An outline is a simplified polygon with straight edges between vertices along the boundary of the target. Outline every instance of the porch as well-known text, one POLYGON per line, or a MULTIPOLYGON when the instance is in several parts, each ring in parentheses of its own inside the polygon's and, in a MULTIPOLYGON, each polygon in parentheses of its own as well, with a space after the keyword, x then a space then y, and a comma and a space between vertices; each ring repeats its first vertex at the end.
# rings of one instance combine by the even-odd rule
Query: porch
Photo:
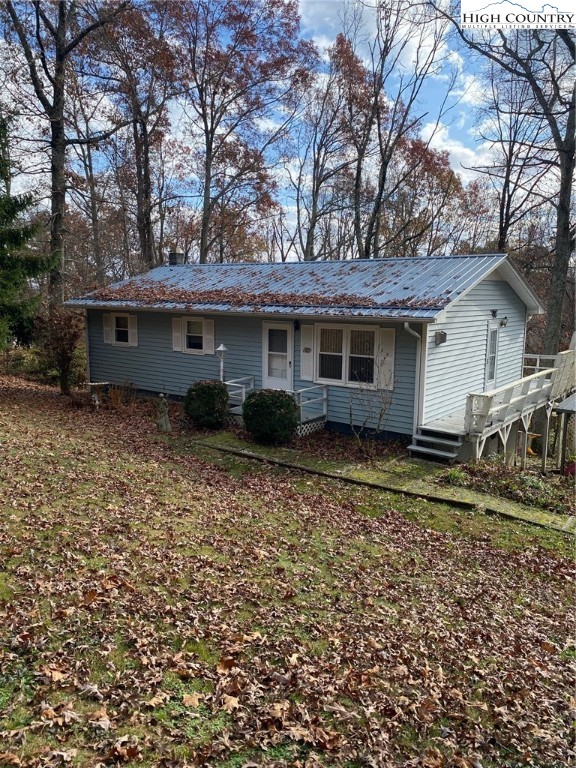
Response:
POLYGON ((413 455, 423 455, 450 461, 480 458, 489 440, 496 438, 499 449, 506 453, 513 449, 518 431, 524 434, 522 445, 522 459, 525 463, 530 421, 535 411, 545 407, 549 418, 554 403, 563 399, 575 389, 575 350, 571 349, 554 356, 526 356, 524 362, 524 373, 533 372, 505 386, 484 393, 469 393, 462 409, 439 418, 427 421, 417 427, 408 451, 413 455), (512 447, 511 435, 515 439, 512 447))
MULTIPOLYGON (((298 410, 299 424, 297 432, 299 436, 307 435, 323 428, 327 418, 327 385, 313 385, 312 386, 295 390, 287 390, 295 401, 298 410)), ((255 388, 255 376, 246 376, 239 378, 224 381, 228 391, 230 411, 230 417, 234 421, 242 424, 242 409, 245 399, 255 388)))

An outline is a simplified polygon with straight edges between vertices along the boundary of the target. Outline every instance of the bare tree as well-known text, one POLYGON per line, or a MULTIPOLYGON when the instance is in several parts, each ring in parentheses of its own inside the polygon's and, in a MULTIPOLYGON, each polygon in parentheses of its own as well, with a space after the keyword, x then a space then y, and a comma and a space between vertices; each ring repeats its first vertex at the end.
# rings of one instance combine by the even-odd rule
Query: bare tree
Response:
POLYGON ((254 210, 274 188, 270 168, 280 160, 272 151, 286 134, 297 110, 297 99, 308 79, 313 59, 313 45, 299 39, 299 20, 296 0, 198 0, 193 3, 173 3, 170 7, 177 21, 178 41, 183 62, 182 79, 186 91, 185 110, 188 117, 189 137, 197 148, 192 170, 198 180, 201 217, 200 262, 209 261, 213 247, 220 253, 222 213, 226 200, 242 198, 242 205, 254 210))
POLYGON ((546 126, 546 132, 539 131, 539 142, 532 147, 535 154, 554 152, 552 173, 556 178, 555 191, 552 200, 556 212, 554 256, 548 301, 547 323, 544 341, 546 352, 552 354, 558 351, 560 344, 564 301, 571 256, 574 251, 576 230, 571 218, 571 206, 576 158, 576 33, 569 29, 525 29, 468 31, 461 29, 454 14, 439 11, 451 20, 458 34, 467 46, 503 70, 514 82, 525 84, 525 103, 517 105, 522 114, 533 117, 540 126, 546 126))
POLYGON ((6 0, 5 5, 8 15, 7 22, 15 33, 24 54, 33 90, 50 125, 51 202, 50 251, 53 265, 50 274, 50 305, 57 305, 62 300, 62 266, 64 247, 64 223, 66 196, 65 168, 67 147, 75 143, 100 140, 102 135, 88 139, 66 135, 65 103, 66 99, 67 72, 74 52, 82 42, 96 30, 110 23, 127 8, 127 1, 112 5, 99 2, 79 4, 73 0, 60 0, 53 2, 34 0, 27 2, 20 0, 6 0))
POLYGON ((109 24, 97 31, 87 47, 85 66, 92 78, 96 78, 102 82, 117 112, 117 123, 130 125, 135 178, 136 220, 142 268, 151 269, 159 262, 152 213, 162 203, 154 198, 154 155, 161 154, 162 145, 168 128, 168 105, 179 89, 175 81, 175 64, 174 53, 169 41, 172 34, 172 21, 168 2, 152 2, 147 0, 136 7, 129 8, 122 14, 122 24, 109 24))
POLYGON ((474 166, 474 170, 486 176, 496 196, 498 208, 498 231, 496 248, 500 253, 509 249, 509 236, 512 228, 544 203, 550 203, 551 199, 545 178, 553 168, 554 154, 547 146, 545 134, 546 122, 542 115, 537 119, 539 112, 535 104, 529 109, 533 97, 529 83, 512 78, 491 61, 486 77, 489 102, 478 111, 481 122, 480 138, 489 147, 491 160, 489 164, 474 166))

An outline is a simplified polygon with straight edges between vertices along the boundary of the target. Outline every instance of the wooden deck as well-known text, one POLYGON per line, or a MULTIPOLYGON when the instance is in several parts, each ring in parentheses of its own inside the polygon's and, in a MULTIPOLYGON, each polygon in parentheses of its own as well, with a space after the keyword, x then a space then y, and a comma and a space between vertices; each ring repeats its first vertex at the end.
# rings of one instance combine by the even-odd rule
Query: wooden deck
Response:
POLYGON ((461 436, 465 435, 465 411, 463 407, 462 412, 455 412, 440 418, 431 420, 421 425, 420 424, 421 429, 445 433, 447 434, 461 436))
POLYGON ((463 404, 462 409, 418 425, 412 444, 409 448, 412 453, 436 454, 439 458, 457 460, 471 451, 472 457, 477 460, 482 454, 489 438, 497 436, 505 453, 511 450, 509 444, 519 428, 525 433, 529 432, 530 422, 536 410, 546 408, 548 415, 553 403, 565 398, 575 388, 575 349, 570 349, 552 358, 547 356, 537 360, 536 365, 531 367, 535 372, 497 389, 486 392, 470 393, 463 404), (555 365, 542 369, 538 368, 539 363, 549 364, 552 359, 555 365))

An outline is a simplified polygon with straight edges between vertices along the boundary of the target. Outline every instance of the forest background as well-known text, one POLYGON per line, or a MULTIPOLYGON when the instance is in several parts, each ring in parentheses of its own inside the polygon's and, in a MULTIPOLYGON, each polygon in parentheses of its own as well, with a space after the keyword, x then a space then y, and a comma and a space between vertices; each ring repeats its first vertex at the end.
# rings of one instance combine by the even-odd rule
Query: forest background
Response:
POLYGON ((402 0, 324 3, 329 35, 314 37, 300 20, 307 3, 294 0, 85 0, 4 0, 0 7, 0 185, 0 225, 18 225, 20 237, 1 238, 0 316, 7 282, 39 295, 53 308, 68 297, 163 264, 169 251, 183 252, 186 261, 222 262, 442 256, 459 253, 507 252, 549 307, 547 318, 532 320, 528 350, 554 352, 566 345, 574 329, 575 30, 459 30, 459 8, 402 0), (447 124, 460 120, 464 108, 473 119, 476 150, 464 168, 441 146, 447 124), (466 77, 476 97, 467 99, 466 77))

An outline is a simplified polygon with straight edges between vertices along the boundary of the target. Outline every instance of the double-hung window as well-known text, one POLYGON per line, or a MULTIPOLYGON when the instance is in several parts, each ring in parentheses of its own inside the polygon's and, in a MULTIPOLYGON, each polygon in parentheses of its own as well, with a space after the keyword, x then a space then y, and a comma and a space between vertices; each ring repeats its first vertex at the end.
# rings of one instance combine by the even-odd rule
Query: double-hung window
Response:
POLYGON ((126 313, 104 313, 103 318, 103 329, 104 343, 120 346, 138 346, 137 316, 126 313))
POLYGON ((381 387, 392 389, 391 380, 387 385, 380 369, 385 360, 387 369, 393 368, 393 331, 389 331, 372 326, 316 325, 316 382, 349 386, 381 387), (381 350, 381 339, 388 342, 389 350, 381 350))
POLYGON ((184 351, 198 353, 203 353, 204 349, 204 338, 203 321, 200 319, 183 318, 184 328, 184 351))
POLYGON ((113 332, 114 330, 114 339, 113 343, 120 344, 129 344, 129 320, 127 315, 113 315, 114 323, 113 332))
POLYGON ((172 321, 172 328, 173 350, 190 354, 203 355, 214 355, 214 321, 201 317, 189 316, 187 317, 175 317, 172 321))

